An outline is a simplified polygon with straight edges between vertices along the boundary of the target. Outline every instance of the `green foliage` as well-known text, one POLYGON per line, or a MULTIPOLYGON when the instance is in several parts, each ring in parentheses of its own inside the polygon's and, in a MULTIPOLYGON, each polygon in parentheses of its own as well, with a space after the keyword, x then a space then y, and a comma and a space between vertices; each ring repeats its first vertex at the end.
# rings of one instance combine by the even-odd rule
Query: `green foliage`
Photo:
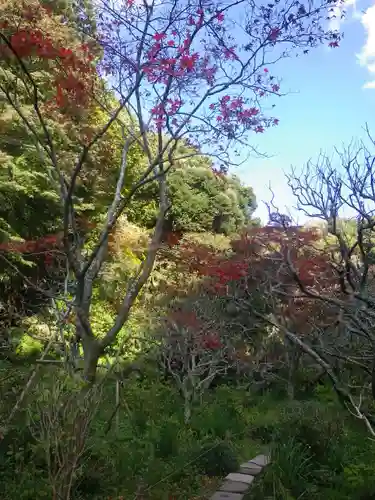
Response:
POLYGON ((273 410, 271 419, 266 418, 263 428, 268 425, 270 430, 272 462, 256 486, 252 497, 272 495, 272 498, 283 500, 295 500, 305 497, 318 500, 324 497, 328 500, 343 500, 349 498, 359 500, 372 497, 375 493, 373 475, 370 471, 373 466, 375 458, 375 447, 362 428, 341 411, 331 391, 331 398, 325 393, 323 402, 316 400, 287 403, 283 403, 273 410))
MULTIPOLYGON (((221 438, 222 431, 209 425, 205 430, 199 427, 204 420, 205 413, 218 415, 226 405, 233 409, 225 415, 228 432, 234 427, 230 414, 235 414, 239 399, 243 399, 245 394, 225 401, 228 391, 218 391, 217 398, 214 393, 198 411, 199 419, 193 427, 183 425, 183 412, 179 395, 173 387, 151 377, 144 380, 129 378, 121 398, 122 402, 119 412, 118 427, 114 419, 108 433, 107 423, 113 412, 115 394, 113 381, 108 379, 103 389, 100 410, 93 422, 88 443, 89 451, 85 456, 76 482, 74 498, 98 500, 113 495, 132 498, 140 485, 149 488, 150 498, 157 500, 166 500, 169 494, 188 499, 202 492, 205 473, 220 474, 231 470, 253 450, 243 438, 243 427, 241 435, 221 438)), ((17 422, 18 436, 13 435, 2 445, 4 450, 4 468, 0 468, 0 476, 2 484, 6 481, 8 498, 14 498, 15 493, 20 493, 20 499, 36 498, 38 489, 47 495, 46 470, 43 450, 33 437, 37 434, 34 429, 30 435, 28 419, 20 416, 17 422), (26 445, 29 455, 25 456, 23 450, 26 445), (26 490, 23 494, 19 485, 23 485, 26 490), (6 453, 11 449, 16 452, 11 455, 6 453), (19 471, 16 479, 13 470, 19 471)), ((68 379, 60 388, 60 392, 51 392, 53 381, 60 378, 63 383, 62 373, 45 371, 41 381, 35 391, 36 405, 29 399, 29 408, 45 407, 52 401, 51 396, 60 398, 63 387, 67 396, 76 392, 78 387, 67 385, 68 379)), ((38 414, 36 410, 32 415, 37 424, 38 414)))
POLYGON ((375 495, 375 481, 373 467, 373 463, 361 462, 359 463, 354 463, 345 467, 343 471, 343 477, 346 484, 348 492, 350 491, 357 492, 357 494, 361 496, 362 499, 371 498, 375 495))
POLYGON ((103 337, 106 332, 110 329, 113 324, 115 318, 115 314, 112 307, 107 301, 95 300, 92 307, 92 317, 91 322, 93 330, 98 337, 103 337))
POLYGON ((35 339, 31 337, 26 333, 25 332, 18 344, 16 351, 16 354, 20 356, 30 356, 38 354, 41 351, 42 347, 42 343, 38 340, 35 339))
POLYGON ((202 245, 214 251, 222 251, 224 252, 230 250, 231 246, 230 245, 231 239, 227 236, 223 234, 219 234, 208 232, 202 233, 186 233, 183 238, 182 242, 189 244, 193 244, 202 245))
POLYGON ((167 220, 172 228, 186 232, 198 232, 211 231, 215 233, 231 234, 241 229, 250 222, 251 216, 256 207, 255 196, 251 188, 244 187, 236 177, 224 176, 219 176, 214 173, 209 162, 201 157, 199 163, 190 165, 188 161, 181 167, 174 169, 169 176, 168 181, 172 206, 167 220))
MULTIPOLYGON (((277 500, 295 500, 303 498, 335 500, 371 498, 375 491, 372 469, 375 462, 375 448, 361 427, 348 418, 344 418, 331 393, 331 399, 326 393, 324 403, 318 400, 289 402, 282 400, 277 401, 271 393, 264 397, 251 397, 245 389, 220 386, 206 394, 201 404, 196 407, 190 425, 184 425, 181 398, 175 389, 150 372, 149 376, 128 378, 120 393, 121 403, 117 420, 113 419, 108 431, 108 422, 113 413, 115 397, 115 381, 110 376, 105 382, 98 411, 92 424, 86 453, 76 479, 73 498, 99 500, 110 496, 132 498, 140 487, 152 500, 165 500, 174 495, 182 499, 202 499, 211 495, 226 473, 238 469, 238 465, 265 450, 264 445, 271 446, 272 463, 255 483, 253 499, 271 497, 277 500), (268 429, 268 435, 260 435, 260 429, 268 429), (210 483, 206 476, 213 476, 210 483)), ((27 414, 19 414, 11 432, 0 445, 0 480, 5 486, 4 498, 50 498, 44 452, 36 438, 35 427, 31 434, 27 414)), ((52 382, 60 380, 60 392, 52 393, 60 400, 62 389, 67 398, 81 389, 70 379, 64 378, 63 372, 44 367, 39 382, 28 401, 29 409, 46 406, 51 397, 52 382), (37 406, 33 403, 31 397, 36 398, 37 406)), ((4 392, 18 384, 15 379, 10 379, 1 386, 4 392)), ((36 422, 40 411, 30 413, 36 422)), ((18 372, 19 384, 25 375, 18 372)), ((7 411, 3 406, 1 415, 3 419, 7 411)))
POLYGON ((117 225, 113 240, 110 245, 111 251, 111 255, 104 267, 101 274, 101 280, 99 286, 100 297, 114 305, 119 304, 126 291, 129 281, 138 271, 145 254, 149 240, 149 233, 144 229, 128 222, 125 218, 122 218, 117 225))
POLYGON ((273 487, 276 487, 278 493, 277 498, 285 500, 290 500, 293 498, 303 498, 304 494, 311 495, 312 464, 311 456, 307 447, 297 441, 293 437, 292 439, 278 443, 274 445, 271 454, 273 463, 270 466, 266 473, 264 480, 264 484, 271 483, 273 487))
POLYGON ((59 198, 48 176, 40 164, 40 160, 30 151, 15 157, 6 156, 0 167, 0 231, 0 241, 3 242, 15 237, 26 239, 32 239, 49 233, 56 229, 56 220, 61 214, 59 198), (47 217, 39 217, 42 212, 47 217))
POLYGON ((210 477, 213 476, 224 476, 239 469, 239 461, 233 449, 225 442, 220 442, 216 443, 208 443, 201 448, 200 453, 197 458, 197 467, 199 472, 210 477))

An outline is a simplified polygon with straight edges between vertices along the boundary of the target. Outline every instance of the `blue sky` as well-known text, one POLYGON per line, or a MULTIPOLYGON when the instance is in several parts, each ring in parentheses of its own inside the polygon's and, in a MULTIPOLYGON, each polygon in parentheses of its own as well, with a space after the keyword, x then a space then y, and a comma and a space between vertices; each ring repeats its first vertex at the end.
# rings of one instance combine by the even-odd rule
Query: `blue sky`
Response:
POLYGON ((310 158, 316 158, 320 151, 331 153, 333 147, 349 143, 354 138, 364 137, 363 128, 366 121, 375 134, 375 3, 365 2, 356 6, 349 5, 347 19, 340 27, 346 35, 339 48, 333 49, 322 47, 312 50, 310 54, 282 61, 273 72, 282 78, 282 90, 290 90, 291 94, 277 99, 274 114, 280 118, 280 125, 269 130, 262 136, 256 135, 256 144, 272 158, 252 158, 235 171, 245 183, 253 187, 257 196, 259 208, 255 214, 267 222, 267 211, 262 201, 271 199, 268 187, 270 181, 280 210, 293 205, 294 200, 285 182, 283 171, 288 171, 292 165, 299 169, 310 158))
POLYGON ((268 212, 262 200, 269 201, 271 196, 268 187, 270 182, 276 197, 277 205, 281 211, 286 211, 285 207, 291 210, 293 216, 298 217, 293 208, 295 201, 286 183, 284 173, 294 166, 298 170, 310 159, 317 158, 320 151, 328 154, 333 153, 333 148, 348 145, 352 139, 365 137, 364 127, 366 122, 375 134, 375 0, 345 0, 347 13, 345 21, 333 21, 331 28, 343 31, 345 35, 339 48, 331 49, 326 46, 311 50, 309 54, 282 60, 274 67, 270 67, 271 74, 281 78, 281 90, 290 94, 276 99, 276 107, 270 114, 280 119, 279 126, 270 128, 263 135, 254 133, 254 144, 262 151, 268 154, 271 158, 251 158, 244 164, 230 171, 240 176, 244 183, 253 187, 258 201, 258 208, 255 215, 267 222, 268 212))

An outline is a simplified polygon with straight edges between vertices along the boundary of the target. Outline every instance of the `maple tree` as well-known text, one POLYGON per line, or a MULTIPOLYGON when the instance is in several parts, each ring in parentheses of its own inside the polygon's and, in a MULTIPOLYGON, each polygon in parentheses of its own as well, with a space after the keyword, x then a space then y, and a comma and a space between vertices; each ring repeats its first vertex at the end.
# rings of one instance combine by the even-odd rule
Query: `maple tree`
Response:
MULTIPOLYGON (((72 41, 68 22, 62 23, 62 28, 57 39, 54 25, 58 19, 51 8, 38 2, 25 2, 15 6, 13 2, 7 2, 2 6, 1 39, 0 49, 3 60, 10 70, 16 74, 26 89, 35 92, 34 97, 31 93, 26 94, 29 101, 33 103, 36 114, 57 111, 61 113, 77 114, 80 108, 85 109, 94 91, 95 73, 93 46, 72 41), (52 83, 49 95, 45 96, 40 94, 32 75, 36 64, 48 74, 49 81, 52 83), (51 34, 52 30, 54 34, 53 39, 51 34)), ((3 78, 1 90, 10 102, 16 104, 20 97, 19 89, 13 87, 10 80, 3 78)))
POLYGON ((269 54, 275 46, 285 47, 282 56, 287 56, 294 50, 306 51, 320 43, 338 44, 341 34, 324 29, 325 18, 333 13, 336 2, 324 1, 316 5, 304 5, 295 0, 281 4, 258 5, 244 0, 215 2, 208 1, 164 2, 118 2, 115 6, 104 1, 95 11, 97 36, 94 43, 70 43, 63 30, 69 29, 69 19, 59 18, 38 0, 29 3, 5 4, 0 35, 2 56, 12 71, 2 71, 0 78, 0 91, 16 112, 41 153, 45 167, 51 171, 59 193, 63 215, 63 245, 68 264, 68 274, 75 284, 74 299, 64 298, 68 310, 74 311, 77 342, 83 343, 84 375, 89 382, 94 381, 100 356, 114 343, 153 267, 169 205, 166 183, 167 174, 175 162, 195 155, 210 154, 225 168, 232 162, 230 153, 238 145, 251 147, 252 136, 278 124, 278 119, 262 111, 262 101, 271 96, 280 96, 280 81, 269 71, 273 61, 269 54), (113 325, 101 339, 95 334, 89 321, 93 289, 105 262, 109 236, 119 217, 128 207, 138 190, 155 180, 158 184, 158 216, 148 250, 139 270, 130 282, 113 325), (76 198, 79 181, 84 175, 91 149, 97 147, 115 123, 120 124, 123 136, 122 152, 116 184, 106 216, 94 245, 88 249, 76 228, 76 198), (59 157, 59 143, 52 134, 48 122, 49 113, 58 113, 65 124, 74 123, 77 117, 90 113, 98 99, 97 89, 104 75, 119 101, 115 108, 102 102, 102 107, 108 114, 108 121, 98 127, 85 127, 78 131, 79 149, 68 170, 62 170, 59 157), (130 188, 124 188, 129 152, 132 145, 139 145, 146 158, 145 168, 130 188), (236 14, 245 9, 247 22, 242 28, 244 44, 236 42, 233 35, 233 23, 239 23, 236 14), (32 118, 21 111, 19 82, 31 108, 32 118), (37 63, 51 84, 45 87, 37 80, 32 70, 37 63), (57 22, 63 26, 61 37, 52 37, 49 31, 50 24, 57 22), (182 156, 175 153, 182 140, 191 146, 192 151, 182 156), (47 16, 41 16, 43 9, 47 16))
POLYGON ((289 368, 288 391, 293 395, 293 386, 300 356, 300 349, 294 349, 292 345, 287 346, 288 340, 283 334, 285 350, 276 349, 278 358, 272 352, 275 346, 268 341, 270 325, 275 317, 291 331, 295 332, 300 338, 314 341, 317 329, 323 329, 336 323, 340 312, 337 307, 314 300, 310 297, 301 293, 294 272, 311 293, 329 293, 331 297, 341 297, 329 255, 322 246, 322 235, 318 230, 289 226, 285 231, 282 227, 267 226, 260 228, 252 228, 233 241, 231 253, 214 251, 205 245, 194 245, 182 241, 178 246, 177 259, 181 268, 191 273, 197 273, 201 278, 201 294, 208 296, 212 303, 212 317, 218 326, 231 332, 231 340, 234 346, 238 366, 251 371, 262 365, 262 371, 267 367, 277 366, 282 359, 286 357, 289 368), (216 302, 222 305, 215 309, 216 302))

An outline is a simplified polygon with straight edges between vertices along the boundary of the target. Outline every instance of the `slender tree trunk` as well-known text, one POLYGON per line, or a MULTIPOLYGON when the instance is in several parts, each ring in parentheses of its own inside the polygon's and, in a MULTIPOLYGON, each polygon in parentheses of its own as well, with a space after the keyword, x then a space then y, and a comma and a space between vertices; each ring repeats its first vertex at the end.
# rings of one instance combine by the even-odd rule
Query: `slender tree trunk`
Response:
POLYGON ((289 400, 295 400, 295 376, 297 371, 298 365, 298 360, 297 358, 298 354, 296 351, 296 347, 290 342, 286 338, 287 348, 287 355, 286 353, 288 369, 287 390, 287 396, 289 400))
POLYGON ((95 382, 98 364, 101 353, 100 345, 98 343, 96 339, 87 339, 83 340, 84 362, 84 369, 83 376, 85 381, 90 385, 91 385, 95 382))
POLYGON ((117 409, 115 417, 116 419, 116 430, 117 434, 119 432, 120 418, 119 412, 120 400, 120 383, 118 379, 116 381, 116 407, 117 409))
POLYGON ((287 396, 289 400, 294 400, 295 398, 295 389, 293 377, 294 375, 294 369, 292 365, 293 363, 292 361, 289 366, 288 374, 287 389, 287 396))
POLYGON ((76 469, 76 465, 72 470, 67 473, 64 477, 59 478, 58 482, 53 488, 53 500, 71 500, 72 496, 73 477, 76 469))
POLYGON ((375 400, 375 354, 373 354, 372 369, 371 386, 371 390, 373 399, 375 400))
POLYGON ((189 392, 185 392, 184 397, 184 422, 185 424, 189 424, 191 419, 192 407, 192 394, 189 392))

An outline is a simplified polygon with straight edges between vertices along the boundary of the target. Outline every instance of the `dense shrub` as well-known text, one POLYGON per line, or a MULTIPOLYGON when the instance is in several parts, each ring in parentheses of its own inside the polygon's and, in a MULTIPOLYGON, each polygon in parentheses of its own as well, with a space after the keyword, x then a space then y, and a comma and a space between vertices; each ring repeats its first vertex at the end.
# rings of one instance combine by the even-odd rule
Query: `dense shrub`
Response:
POLYGON ((239 461, 233 449, 226 443, 223 442, 219 442, 215 444, 209 443, 202 447, 197 458, 197 468, 200 473, 209 476, 224 476, 231 472, 236 472, 239 468, 239 461))

